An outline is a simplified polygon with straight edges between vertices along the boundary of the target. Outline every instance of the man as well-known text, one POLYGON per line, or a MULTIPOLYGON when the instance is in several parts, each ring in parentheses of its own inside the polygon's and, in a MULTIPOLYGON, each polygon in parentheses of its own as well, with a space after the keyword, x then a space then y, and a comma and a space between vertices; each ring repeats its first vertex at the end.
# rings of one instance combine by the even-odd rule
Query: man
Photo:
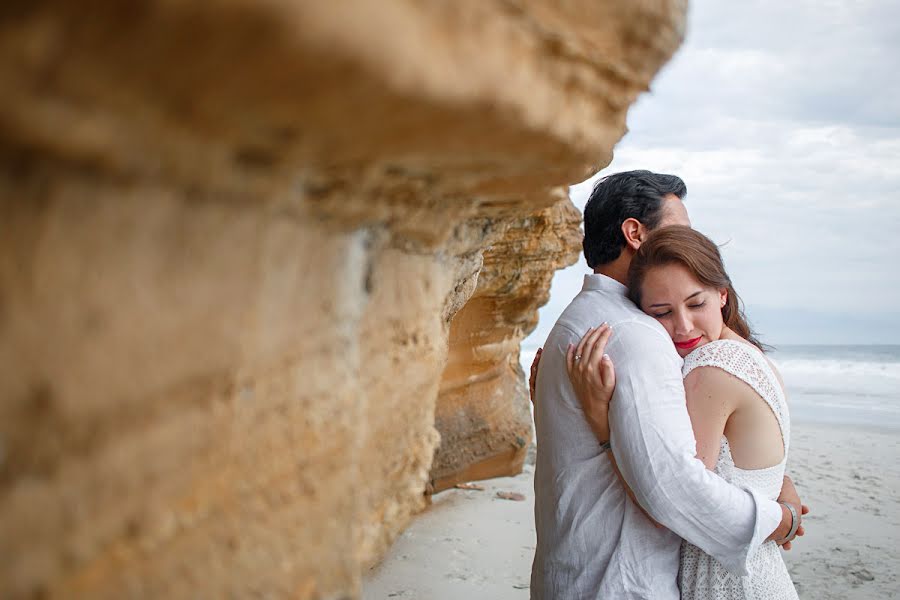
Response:
MULTIPOLYGON (((683 201, 687 189, 679 177, 639 170, 609 176, 596 184, 585 210, 584 256, 595 274, 585 276, 584 288, 562 314, 543 346, 536 383, 535 418, 538 448, 535 482, 537 545, 531 580, 531 600, 608 599, 638 598, 660 600, 679 599, 677 579, 681 538, 689 540, 736 573, 745 573, 748 554, 767 539, 783 539, 791 529, 793 515, 787 507, 723 481, 695 458, 696 445, 685 401, 680 359, 663 327, 627 300, 624 284, 632 257, 651 230, 668 225, 690 225, 683 201), (638 504, 628 497, 606 452, 606 431, 591 429, 592 415, 585 413, 571 385, 566 368, 566 349, 599 323, 608 322, 615 332, 606 350, 616 367, 616 389, 609 413, 611 444, 619 469, 638 504), (660 524, 655 525, 640 508, 660 524)), ((788 479, 780 499, 793 503, 799 520, 800 501, 788 479)))

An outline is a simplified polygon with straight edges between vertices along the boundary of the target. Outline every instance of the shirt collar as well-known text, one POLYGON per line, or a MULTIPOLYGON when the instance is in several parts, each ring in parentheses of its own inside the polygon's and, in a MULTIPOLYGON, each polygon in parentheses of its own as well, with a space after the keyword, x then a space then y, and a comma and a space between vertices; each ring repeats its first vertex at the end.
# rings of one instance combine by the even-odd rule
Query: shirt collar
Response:
POLYGON ((584 278, 583 291, 590 290, 598 290, 618 294, 616 295, 627 296, 627 289, 625 285, 607 276, 600 274, 586 274, 584 278))

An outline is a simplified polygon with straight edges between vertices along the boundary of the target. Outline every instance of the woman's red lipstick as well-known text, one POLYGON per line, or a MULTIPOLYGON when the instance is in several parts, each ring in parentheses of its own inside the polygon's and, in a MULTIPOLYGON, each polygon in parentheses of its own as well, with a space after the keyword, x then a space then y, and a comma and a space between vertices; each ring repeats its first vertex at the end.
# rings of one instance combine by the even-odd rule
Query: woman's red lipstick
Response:
POLYGON ((681 342, 675 342, 676 347, 680 349, 690 349, 697 345, 701 339, 702 336, 699 336, 693 339, 681 342))

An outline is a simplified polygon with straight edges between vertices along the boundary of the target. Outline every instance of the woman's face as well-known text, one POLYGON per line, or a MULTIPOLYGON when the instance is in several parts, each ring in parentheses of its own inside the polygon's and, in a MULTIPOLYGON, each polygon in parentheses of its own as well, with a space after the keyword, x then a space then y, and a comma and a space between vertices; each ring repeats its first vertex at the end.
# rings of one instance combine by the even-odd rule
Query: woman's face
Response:
POLYGON ((675 263, 650 269, 645 276, 642 287, 642 310, 657 319, 664 327, 672 339, 680 356, 684 357, 699 346, 720 339, 724 326, 721 310, 727 296, 726 290, 705 287, 697 281, 688 269, 681 264, 675 263))

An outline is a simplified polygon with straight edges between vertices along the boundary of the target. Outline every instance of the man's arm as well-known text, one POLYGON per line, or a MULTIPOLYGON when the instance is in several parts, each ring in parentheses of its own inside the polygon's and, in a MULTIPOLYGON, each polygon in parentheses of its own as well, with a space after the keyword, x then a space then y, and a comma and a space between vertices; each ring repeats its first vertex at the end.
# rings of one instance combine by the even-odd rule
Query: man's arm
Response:
POLYGON ((746 573, 746 560, 751 550, 763 542, 785 522, 790 528, 790 513, 776 503, 760 495, 731 485, 710 471, 695 457, 696 446, 686 406, 679 359, 666 336, 642 322, 628 322, 616 325, 616 334, 608 349, 617 368, 615 396, 610 407, 611 441, 619 470, 639 503, 655 520, 717 559, 735 573, 746 573))

